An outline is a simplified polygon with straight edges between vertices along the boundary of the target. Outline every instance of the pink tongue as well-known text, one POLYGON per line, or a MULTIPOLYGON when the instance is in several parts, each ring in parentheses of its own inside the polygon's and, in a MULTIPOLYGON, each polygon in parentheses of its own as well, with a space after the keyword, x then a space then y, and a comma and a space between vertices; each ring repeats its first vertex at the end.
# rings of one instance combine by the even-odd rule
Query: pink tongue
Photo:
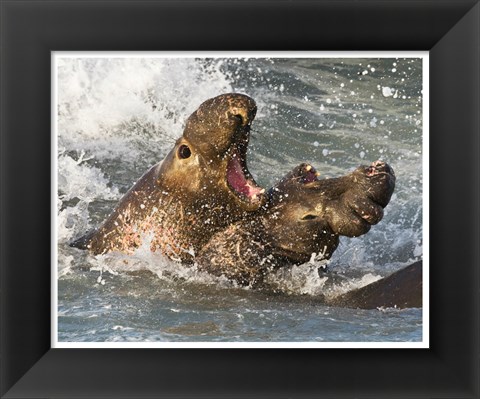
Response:
POLYGON ((251 185, 251 183, 246 179, 241 166, 240 162, 238 158, 234 156, 231 160, 228 165, 227 172, 227 179, 230 185, 233 189, 239 193, 244 195, 250 198, 254 195, 260 193, 261 189, 257 187, 251 185))

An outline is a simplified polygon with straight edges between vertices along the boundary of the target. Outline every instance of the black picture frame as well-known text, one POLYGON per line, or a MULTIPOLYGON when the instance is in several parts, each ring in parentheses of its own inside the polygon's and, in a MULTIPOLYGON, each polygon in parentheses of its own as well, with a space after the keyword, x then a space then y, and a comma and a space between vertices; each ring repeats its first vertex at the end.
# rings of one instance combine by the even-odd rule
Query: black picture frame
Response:
POLYGON ((479 377, 479 213, 480 9, 479 0, 411 1, 388 0, 302 1, 135 1, 66 1, 1 1, 1 16, 1 126, 0 257, 1 267, 1 395, 5 398, 36 397, 133 397, 278 398, 335 397, 409 397, 478 398, 480 394, 479 377), (51 338, 51 234, 51 55, 53 51, 132 50, 421 50, 430 52, 430 349, 302 349, 50 349, 51 338))

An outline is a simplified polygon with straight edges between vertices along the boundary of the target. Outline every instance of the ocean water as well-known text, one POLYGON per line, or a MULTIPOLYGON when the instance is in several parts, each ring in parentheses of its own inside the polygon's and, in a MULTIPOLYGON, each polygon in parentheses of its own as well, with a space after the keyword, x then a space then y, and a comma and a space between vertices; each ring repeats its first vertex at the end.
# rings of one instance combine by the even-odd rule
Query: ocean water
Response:
POLYGON ((321 300, 322 296, 332 297, 372 282, 423 257, 423 173, 422 169, 423 107, 422 62, 420 58, 130 58, 102 58, 85 56, 57 58, 57 122, 58 212, 57 216, 58 254, 58 342, 65 342, 390 342, 417 342, 422 340, 422 309, 388 309, 362 310, 327 307, 321 300), (116 253, 94 256, 67 245, 69 241, 96 226, 107 216, 121 197, 149 167, 164 158, 182 132, 185 120, 204 100, 225 92, 243 92, 254 98, 258 107, 248 152, 248 168, 261 186, 269 187, 300 162, 311 162, 324 177, 340 176, 380 158, 394 167, 397 178, 396 188, 382 221, 367 234, 355 239, 343 237, 325 272, 319 270, 322 265, 313 263, 284 269, 269 277, 272 289, 264 291, 237 287, 228 281, 188 268, 142 248, 129 256, 116 253))

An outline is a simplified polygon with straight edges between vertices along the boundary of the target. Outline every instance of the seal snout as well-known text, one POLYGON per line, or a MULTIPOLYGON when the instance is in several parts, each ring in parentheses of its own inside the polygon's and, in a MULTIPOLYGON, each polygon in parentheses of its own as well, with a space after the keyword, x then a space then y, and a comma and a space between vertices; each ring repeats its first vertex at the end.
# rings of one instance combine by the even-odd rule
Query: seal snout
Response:
POLYGON ((255 112, 253 112, 250 110, 244 108, 240 109, 238 108, 235 108, 231 109, 227 112, 229 116, 235 119, 240 125, 241 126, 245 128, 249 128, 255 116, 255 112))
POLYGON ((236 110, 233 110, 233 118, 237 119, 238 123, 243 126, 249 126, 250 124, 250 122, 248 120, 248 119, 247 115, 237 112, 235 113, 236 110))
POLYGON ((395 186, 396 178, 392 167, 386 163, 378 160, 372 163, 369 166, 359 167, 360 174, 366 177, 366 179, 360 179, 360 186, 367 190, 369 199, 376 205, 373 209, 366 210, 365 214, 360 216, 370 223, 377 223, 381 218, 379 210, 377 207, 384 208, 389 202, 395 186))
POLYGON ((318 176, 320 176, 320 172, 318 172, 311 164, 307 164, 305 163, 300 165, 300 173, 299 180, 303 183, 311 183, 317 181, 318 181, 318 176))
POLYGON ((395 179, 395 175, 392 167, 383 161, 378 160, 373 162, 372 162, 370 166, 366 167, 366 175, 369 177, 375 176, 381 174, 383 174, 388 175, 395 179))
POLYGON ((235 93, 229 93, 215 97, 211 101, 219 111, 223 110, 226 119, 234 124, 229 129, 230 144, 225 154, 227 160, 226 171, 226 178, 227 184, 230 189, 242 202, 257 206, 264 201, 264 195, 265 190, 257 184, 248 170, 246 162, 246 155, 250 134, 251 125, 255 117, 257 109, 255 101, 247 95, 235 93))
POLYGON ((256 102, 250 97, 246 95, 237 93, 229 93, 227 94, 223 94, 206 101, 206 102, 201 105, 200 109, 213 107, 219 111, 223 109, 228 120, 229 119, 234 119, 239 122, 241 126, 245 127, 250 125, 255 117, 257 110, 256 102))

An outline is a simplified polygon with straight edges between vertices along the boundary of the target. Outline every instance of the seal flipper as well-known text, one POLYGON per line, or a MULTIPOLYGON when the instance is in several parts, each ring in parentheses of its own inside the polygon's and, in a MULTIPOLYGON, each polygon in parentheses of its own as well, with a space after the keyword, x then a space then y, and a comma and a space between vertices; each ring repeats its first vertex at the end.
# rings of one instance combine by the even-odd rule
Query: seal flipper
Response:
POLYGON ((69 243, 69 246, 84 250, 90 249, 90 244, 92 240, 92 239, 97 232, 97 229, 94 228, 88 232, 84 235, 74 240, 69 243))

